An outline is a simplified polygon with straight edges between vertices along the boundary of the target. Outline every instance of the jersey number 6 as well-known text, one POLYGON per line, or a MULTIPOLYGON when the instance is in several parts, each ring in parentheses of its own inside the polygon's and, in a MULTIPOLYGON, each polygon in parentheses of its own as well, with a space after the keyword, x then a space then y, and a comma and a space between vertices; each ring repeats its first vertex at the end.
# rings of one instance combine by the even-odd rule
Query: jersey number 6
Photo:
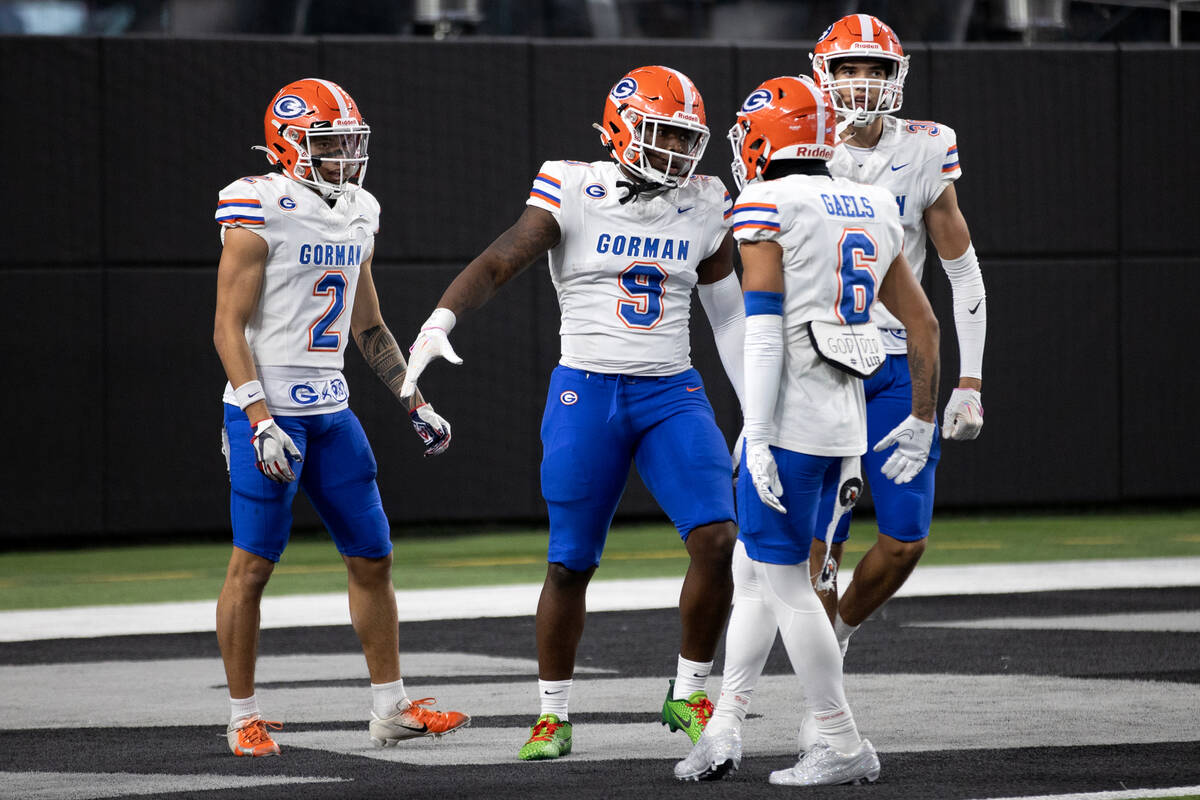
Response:
POLYGON ((666 272, 659 264, 652 262, 634 262, 620 273, 619 284, 623 292, 630 299, 618 301, 617 315, 628 328, 647 330, 656 326, 663 318, 663 296, 665 292, 663 284, 668 276, 666 272))
POLYGON ((327 271, 316 281, 312 293, 314 297, 325 295, 330 298, 328 308, 309 328, 309 351, 336 352, 341 346, 341 333, 330 329, 340 316, 345 308, 345 294, 348 280, 342 271, 327 271))
POLYGON ((864 228, 845 228, 839 242, 838 302, 836 312, 840 322, 847 324, 867 322, 870 318, 869 309, 874 299, 877 279, 872 267, 876 260, 877 244, 864 228))

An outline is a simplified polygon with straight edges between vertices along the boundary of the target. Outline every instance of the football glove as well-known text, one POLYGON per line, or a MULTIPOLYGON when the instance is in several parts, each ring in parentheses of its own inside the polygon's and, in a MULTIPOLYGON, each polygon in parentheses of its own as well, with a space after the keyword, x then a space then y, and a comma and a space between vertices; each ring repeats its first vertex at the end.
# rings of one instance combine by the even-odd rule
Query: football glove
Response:
POLYGON ((278 426, 272 417, 268 417, 253 426, 252 445, 256 460, 256 467, 268 478, 279 483, 288 483, 295 480, 296 476, 290 465, 290 460, 303 461, 301 452, 286 432, 278 426))
POLYGON ((413 427, 426 446, 424 452, 425 457, 441 454, 448 449, 451 439, 451 426, 447 421, 435 412, 430 403, 425 403, 409 411, 413 427))
POLYGON ((401 397, 408 400, 416 390, 416 384, 424 370, 434 358, 441 357, 458 366, 463 362, 448 342, 448 334, 455 324, 454 314, 448 309, 438 307, 424 324, 418 336, 411 347, 405 379, 401 388, 401 397))
POLYGON ((787 514, 786 509, 779 500, 783 493, 783 488, 779 477, 776 463, 768 445, 765 443, 749 444, 746 449, 747 457, 747 467, 758 495, 764 504, 781 514, 787 514))
POLYGON ((979 436, 983 423, 983 411, 980 391, 967 388, 955 388, 952 392, 944 412, 942 434, 943 438, 954 440, 971 440, 979 436))
POLYGON ((897 484, 908 483, 922 470, 927 460, 933 439, 937 434, 936 423, 924 421, 914 416, 910 415, 874 446, 874 452, 881 452, 895 444, 896 449, 884 464, 881 470, 883 474, 897 484))

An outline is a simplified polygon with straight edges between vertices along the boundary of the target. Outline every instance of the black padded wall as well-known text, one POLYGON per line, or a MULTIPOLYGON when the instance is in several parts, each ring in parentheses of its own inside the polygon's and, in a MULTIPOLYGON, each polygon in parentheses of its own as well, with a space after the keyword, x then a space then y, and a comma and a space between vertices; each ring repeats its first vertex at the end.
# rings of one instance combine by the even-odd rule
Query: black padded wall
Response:
POLYGON ((956 130, 963 174, 956 187, 978 251, 989 256, 1031 256, 1111 253, 1117 248, 1117 181, 1118 145, 1116 77, 1118 53, 1111 47, 1080 46, 1056 48, 1004 46, 953 47, 934 45, 931 49, 933 87, 931 118, 956 130))

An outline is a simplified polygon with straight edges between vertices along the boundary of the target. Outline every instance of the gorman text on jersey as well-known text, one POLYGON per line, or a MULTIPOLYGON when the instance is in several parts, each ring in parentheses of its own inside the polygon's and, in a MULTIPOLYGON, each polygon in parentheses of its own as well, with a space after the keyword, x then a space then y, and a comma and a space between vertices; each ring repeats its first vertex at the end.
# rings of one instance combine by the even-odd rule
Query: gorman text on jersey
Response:
POLYGON ((303 243, 299 249, 299 263, 305 265, 312 264, 320 266, 352 266, 361 265, 362 245, 310 243, 303 243))
POLYGON ((639 236, 631 235, 602 233, 597 238, 596 252, 604 254, 622 255, 632 257, 677 260, 686 260, 688 256, 690 240, 639 236))

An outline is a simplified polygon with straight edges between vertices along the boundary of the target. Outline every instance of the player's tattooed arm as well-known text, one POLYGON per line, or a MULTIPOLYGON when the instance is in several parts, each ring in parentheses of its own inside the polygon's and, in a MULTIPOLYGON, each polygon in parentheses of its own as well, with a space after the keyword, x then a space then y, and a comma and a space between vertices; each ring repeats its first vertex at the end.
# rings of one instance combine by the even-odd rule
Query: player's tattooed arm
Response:
POLYGON ((408 400, 401 397, 400 391, 407 372, 407 364, 394 337, 385 325, 379 324, 360 332, 357 336, 357 344, 365 359, 372 369, 395 396, 411 410, 425 402, 418 389, 408 400))
POLYGON ((907 352, 913 389, 913 415, 929 423, 935 419, 940 373, 939 338, 940 334, 938 321, 923 290, 913 274, 904 255, 900 254, 895 259, 879 288, 878 297, 907 328, 907 352))
POLYGON ((450 309, 457 315, 481 306, 489 300, 500 287, 527 268, 532 262, 559 243, 561 232, 557 221, 552 214, 540 208, 526 207, 518 221, 496 239, 457 276, 442 296, 437 306, 450 309))

